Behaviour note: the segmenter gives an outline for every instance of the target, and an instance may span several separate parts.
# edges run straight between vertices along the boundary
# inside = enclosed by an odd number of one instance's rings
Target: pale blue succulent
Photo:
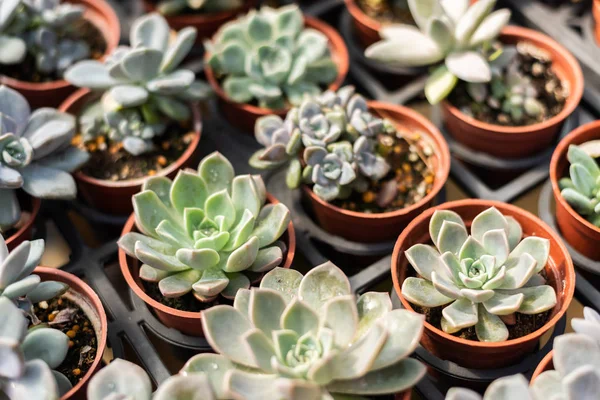
[[[451,388],[447,393],[446,400],[535,400],[548,400],[552,399],[559,400],[564,398],[552,397],[553,396],[541,398],[533,397],[532,391],[530,390],[528,381],[524,376],[519,374],[500,378],[491,383],[483,396],[473,390],[464,388]]]
[[[21,0],[0,0],[0,64],[8,65],[17,64],[23,61],[27,54],[27,46],[24,40],[18,36],[18,31],[10,26],[17,17],[18,13],[22,8]]]
[[[0,230],[6,230],[19,221],[21,212],[15,189],[22,189],[33,197],[49,199],[74,199],[77,192],[76,184],[70,173],[76,170],[86,163],[89,157],[87,152],[75,148],[70,144],[76,129],[75,119],[69,115],[50,108],[40,108],[32,113],[26,99],[18,92],[5,86],[0,86]]]

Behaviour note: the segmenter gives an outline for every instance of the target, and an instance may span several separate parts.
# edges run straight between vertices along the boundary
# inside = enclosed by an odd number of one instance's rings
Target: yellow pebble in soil
[[[160,166],[164,166],[168,163],[166,157],[162,156],[162,155],[157,158],[157,162]]]
[[[151,170],[149,171],[148,172],[148,176],[153,176],[157,173],[156,172],[155,170]]]
[[[406,172],[410,172],[411,168],[409,164],[407,163],[403,163],[402,165],[402,169]]]
[[[77,368],[72,371],[72,372],[74,376],[79,376],[81,374],[81,370],[78,368]]]
[[[425,181],[428,185],[429,184],[433,183],[434,179],[435,178],[431,175],[429,175],[425,177]]]
[[[74,345],[74,343],[71,339],[68,344],[69,348],[72,348]]]
[[[71,339],[72,339],[76,336],[76,332],[74,330],[71,330],[67,331],[66,335]]]
[[[74,325],[72,328],[73,331],[78,332],[80,330],[80,326],[78,325]]]
[[[56,315],[55,314],[51,314],[49,315],[48,316],[48,321],[51,322],[54,320]]]
[[[369,191],[368,191],[363,194],[363,201],[366,203],[372,203],[375,199],[375,195],[373,192]]]

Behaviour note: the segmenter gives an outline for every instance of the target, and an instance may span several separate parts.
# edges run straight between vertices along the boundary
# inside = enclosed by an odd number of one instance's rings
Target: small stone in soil
[[[409,9],[406,1],[398,0],[358,0],[357,4],[362,11],[368,16],[383,24],[388,24],[397,23],[414,25],[415,23]]]

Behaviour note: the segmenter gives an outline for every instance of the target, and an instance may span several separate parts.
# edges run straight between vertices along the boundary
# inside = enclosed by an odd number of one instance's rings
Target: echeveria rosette
[[[309,182],[313,184],[312,188],[315,194],[327,202],[343,196],[345,191],[347,196],[350,192],[349,186],[356,178],[356,173],[353,164],[353,160],[352,145],[348,142],[339,142],[329,145],[327,149],[315,146],[307,147],[304,151],[304,159],[307,165],[304,170],[303,174]]]
[[[191,292],[201,301],[211,301],[220,294],[232,299],[239,288],[249,288],[251,282],[261,274],[281,264],[285,246],[279,239],[286,230],[290,220],[289,210],[282,204],[266,204],[266,189],[260,176],[243,175],[235,176],[234,169],[228,160],[216,151],[203,159],[197,171],[187,170],[180,171],[174,181],[164,177],[150,178],[144,184],[141,192],[132,197],[137,227],[142,233],[129,232],[119,240],[119,246],[129,255],[141,261],[140,278],[157,284],[164,297],[179,297]]]
[[[183,13],[188,9],[195,13],[201,12],[202,13],[215,13],[234,10],[242,6],[244,1],[240,0],[162,0],[157,4],[157,9],[162,15],[169,16],[179,15]]]
[[[89,158],[88,153],[70,146],[76,129],[75,119],[71,116],[51,108],[40,108],[32,113],[27,100],[18,92],[5,86],[0,86],[0,230],[6,230],[19,221],[21,213],[15,190],[20,188],[33,197],[49,199],[73,199],[77,192],[76,184],[70,173],[80,168]]]
[[[485,44],[495,40],[504,26],[508,23],[511,13],[506,9],[493,11],[496,0],[481,0],[471,4],[470,0],[408,0],[408,4],[417,26],[398,24],[383,28],[380,32],[383,40],[372,45],[365,51],[366,56],[381,62],[402,67],[416,67],[438,65],[431,74],[425,86],[425,93],[430,103],[435,104],[444,99],[453,90],[459,79],[468,82],[489,82],[491,78],[491,69],[488,60],[482,52]]]
[[[337,78],[338,69],[330,54],[329,39],[322,33],[315,29],[305,27],[302,13],[296,4],[275,9],[263,7],[222,26],[215,36],[213,41],[205,43],[210,55],[209,64],[218,77],[224,77],[222,84],[224,91],[231,100],[240,103],[248,103],[256,99],[260,107],[274,109],[283,109],[289,104],[296,106],[302,102],[305,94],[316,95],[321,93],[320,85],[329,85]]]
[[[559,182],[562,196],[575,211],[597,227],[600,228],[600,168],[596,160],[581,147],[574,145],[570,145],[568,150],[567,157],[570,163],[569,173],[570,177],[563,178]]]
[[[458,214],[449,210],[437,210],[430,219],[429,231],[434,246],[419,244],[413,246],[405,252],[407,259],[420,276],[407,278],[402,284],[402,294],[409,302],[428,308],[443,306],[441,326],[445,332],[452,333],[474,326],[478,339],[485,342],[499,342],[508,339],[508,331],[501,317],[515,313],[536,314],[552,309],[556,303],[556,293],[552,287],[544,284],[546,280],[540,275],[549,257],[550,243],[548,239],[532,236],[522,239],[522,228],[514,218],[503,215],[493,206],[473,218],[470,236],[464,223]]]
[[[533,400],[539,400],[554,399],[558,400],[560,398],[551,396],[542,398],[533,397],[532,392],[529,387],[529,383],[525,377],[519,374],[503,377],[496,380],[491,383],[486,390],[483,396],[476,392],[470,389],[454,387],[448,390],[445,400]]]
[[[133,155],[139,155],[154,149],[152,139],[163,134],[170,121],[185,123],[191,119],[192,113],[189,103],[207,98],[210,91],[206,83],[196,80],[194,72],[179,67],[194,45],[197,33],[195,28],[188,27],[183,29],[172,38],[168,23],[161,15],[154,13],[143,16],[136,20],[131,29],[130,38],[131,47],[123,46],[116,49],[105,61],[89,60],[79,62],[67,70],[65,79],[76,86],[104,92],[101,101],[85,109],[80,118],[84,139],[89,140],[102,135],[107,135],[111,140],[123,143],[123,148]]]

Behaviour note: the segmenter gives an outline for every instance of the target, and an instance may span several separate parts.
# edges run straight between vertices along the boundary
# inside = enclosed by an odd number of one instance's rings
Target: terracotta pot
[[[139,271],[140,265],[138,260],[128,256],[122,249],[119,249],[119,262],[122,273],[127,283],[133,292],[147,304],[154,312],[157,317],[165,326],[176,329],[187,335],[196,336],[203,336],[201,321],[201,312],[191,312],[178,310],[167,306],[155,300],[146,293],[142,282],[139,276]],[[282,268],[290,268],[294,257],[296,246],[295,230],[291,221],[282,237],[287,246],[287,254]],[[124,226],[121,236],[133,231],[137,232],[135,225],[135,216],[133,213]],[[267,203],[277,204],[279,201],[271,195],[267,194]]]
[[[356,0],[345,0],[346,6],[352,18],[355,33],[359,41],[365,48],[373,44],[381,39],[379,32],[383,25],[380,22],[364,13],[356,3]]]
[[[93,178],[81,172],[75,172],[74,176],[77,183],[79,192],[91,206],[101,211],[114,215],[127,215],[133,211],[131,197],[140,191],[141,186],[147,177],[122,181],[112,181]],[[155,176],[166,176],[172,179],[180,169],[188,167],[195,168],[196,156],[199,149],[202,127],[200,109],[197,104],[192,104],[193,120],[193,125],[196,135],[186,151],[174,162],[166,168],[158,172]],[[87,103],[94,99],[94,95],[87,89],[80,89],[68,98],[60,107],[60,111],[67,112],[76,116]]]
[[[446,333],[425,321],[425,332],[420,343],[440,359],[452,361],[466,368],[486,369],[506,367],[517,363],[538,346],[540,337],[554,326],[565,313],[573,297],[575,285],[575,275],[573,263],[567,250],[560,238],[554,231],[536,216],[515,206],[495,201],[469,199],[445,203],[439,206],[429,209],[418,217],[407,227],[399,238],[394,249],[392,260],[392,276],[395,289],[405,309],[413,311],[411,304],[403,297],[401,288],[403,282],[408,276],[410,265],[403,253],[414,245],[420,243],[426,244],[431,242],[429,234],[429,220],[436,210],[445,209],[457,212],[469,227],[475,216],[490,207],[495,206],[502,214],[514,217],[521,225],[525,236],[533,235],[548,239],[550,243],[550,254],[545,269],[549,284],[556,290],[557,304],[552,310],[549,319],[543,327],[523,337],[502,342],[493,343],[462,339]]]
[[[395,400],[411,400],[412,394],[411,395],[412,391],[410,390],[408,390],[397,394],[394,396]]]
[[[252,8],[256,8],[258,0],[245,0],[243,6],[232,10],[215,13],[201,14],[203,13],[193,14],[184,14],[165,17],[170,27],[175,31],[179,31],[187,27],[191,27],[196,28],[197,32],[196,44],[200,44],[205,39],[209,38],[225,23],[235,18],[240,14],[245,14]],[[156,11],[157,1],[143,0],[145,10],[149,13]]]
[[[576,129],[563,139],[560,142],[553,154],[550,166],[550,178],[552,183],[553,193],[556,205],[556,217],[559,228],[563,236],[570,245],[585,256],[594,260],[600,261],[600,229],[579,215],[566,201],[561,195],[558,183],[561,178],[569,176],[569,162],[567,158],[568,147],[572,144],[578,145],[588,141],[600,139],[600,121],[595,121],[582,126]]]
[[[536,368],[533,374],[531,379],[531,383],[533,383],[536,378],[542,373],[553,369],[553,351],[550,351],[540,362]]]
[[[595,22],[595,30],[594,30],[596,42],[600,45],[600,0],[594,0],[593,7],[593,14]]]
[[[89,370],[77,384],[59,400],[82,400],[86,398],[86,390],[87,384],[94,373],[101,368],[102,357],[106,347],[108,326],[106,313],[99,298],[92,288],[80,279],[74,275],[59,269],[43,267],[37,267],[33,273],[39,275],[42,281],[52,280],[62,282],[68,284],[70,288],[63,296],[79,306],[89,319],[92,324],[96,334],[97,340],[97,352],[93,363]]]
[[[0,75],[0,83],[16,90],[26,97],[29,103],[32,108],[47,107],[58,107],[64,99],[77,89],[66,81],[62,80],[40,83],[36,83],[21,81],[5,76]],[[104,0],[67,0],[69,3],[80,4],[86,7],[84,17],[96,26],[103,35],[107,46],[104,57],[111,53],[119,45],[120,35],[120,23],[117,16],[111,6]]]
[[[214,72],[206,61],[211,57],[208,51],[205,55],[205,71],[206,77],[218,97],[221,111],[226,120],[246,133],[253,135],[255,122],[260,117],[268,115],[278,115],[284,119],[290,108],[274,110],[263,108],[249,104],[237,103],[229,99],[220,84]],[[328,37],[330,44],[330,50],[334,61],[338,67],[338,77],[328,88],[332,90],[337,90],[342,85],[349,70],[349,53],[342,38],[334,28],[324,22],[312,17],[305,16],[305,26],[319,31]]]
[[[17,194],[22,210],[29,211],[31,215],[24,225],[19,228],[16,233],[6,238],[6,244],[10,252],[11,251],[24,241],[32,239],[32,232],[34,223],[39,213],[41,205],[41,200],[28,195],[24,192],[20,191]]]
[[[447,143],[437,128],[427,119],[415,111],[403,106],[371,101],[368,105],[373,112],[398,124],[422,132],[429,140],[434,149],[434,157],[435,181],[431,192],[416,204],[399,210],[383,213],[365,213],[346,210],[331,204],[321,199],[307,186],[303,186],[304,195],[309,199],[317,221],[322,228],[335,235],[354,241],[366,243],[380,242],[395,239],[411,220],[431,206],[435,198],[446,183],[450,168],[450,155]]]
[[[562,82],[570,87],[570,94],[562,111],[557,115],[543,122],[531,125],[519,127],[508,127],[481,122],[464,114],[447,101],[442,102],[442,107],[445,124],[449,132],[455,139],[473,150],[479,151],[502,158],[522,158],[546,149],[554,142],[566,118],[572,114],[582,98],[584,82],[582,73],[579,63],[565,48],[548,36],[533,30],[515,26],[504,27],[499,39],[504,43],[513,44],[524,41],[529,42],[550,53],[553,63],[553,69]]]

